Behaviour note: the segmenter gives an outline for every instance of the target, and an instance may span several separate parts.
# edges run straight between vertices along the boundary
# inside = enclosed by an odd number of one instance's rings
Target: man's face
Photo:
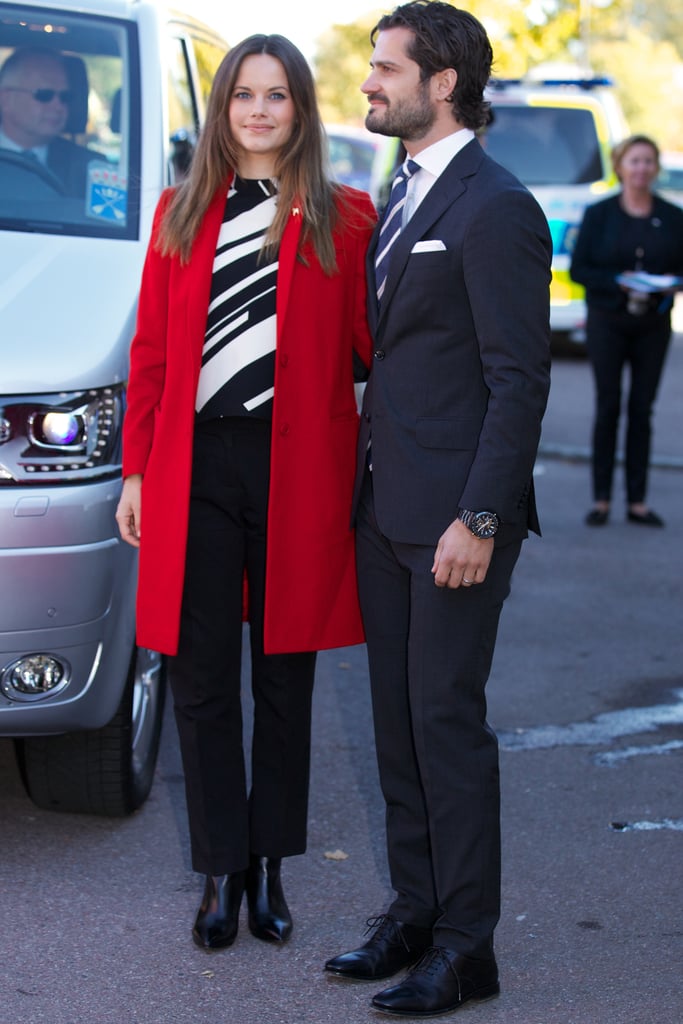
[[[31,148],[48,143],[64,129],[68,115],[68,108],[65,96],[68,85],[65,71],[57,61],[46,58],[21,65],[7,72],[0,85],[0,125],[7,136],[23,148]]]
[[[397,27],[379,33],[371,61],[371,72],[360,88],[368,98],[370,106],[365,123],[370,131],[408,141],[419,141],[426,137],[435,123],[437,112],[431,93],[430,80],[420,82],[420,70],[418,64],[407,56],[407,48],[412,35],[409,29]]]

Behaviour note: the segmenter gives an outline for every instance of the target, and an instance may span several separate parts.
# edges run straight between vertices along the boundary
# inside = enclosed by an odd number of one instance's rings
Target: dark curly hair
[[[439,0],[414,0],[397,7],[389,14],[383,16],[371,32],[371,41],[374,46],[378,33],[390,29],[400,27],[409,29],[413,37],[407,48],[407,55],[419,65],[421,81],[425,81],[437,72],[449,68],[455,68],[458,77],[456,86],[450,98],[455,119],[470,129],[478,130],[488,122],[489,103],[483,99],[484,89],[490,77],[493,53],[486,31],[480,22],[469,13]]]

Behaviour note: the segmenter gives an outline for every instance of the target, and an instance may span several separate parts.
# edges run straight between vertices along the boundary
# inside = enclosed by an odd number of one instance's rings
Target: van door
[[[171,19],[151,0],[124,5],[117,0],[84,0],[80,4],[0,1],[0,581],[0,736],[15,737],[29,795],[40,807],[111,815],[128,814],[144,801],[152,783],[163,712],[163,660],[157,653],[137,648],[135,638],[136,556],[119,538],[114,518],[121,487],[121,428],[125,405],[129,347],[135,328],[138,289],[154,207],[163,186],[183,174],[171,158],[170,126],[196,137],[206,109],[194,38],[204,41],[210,53],[226,52],[219,37],[190,19]]]

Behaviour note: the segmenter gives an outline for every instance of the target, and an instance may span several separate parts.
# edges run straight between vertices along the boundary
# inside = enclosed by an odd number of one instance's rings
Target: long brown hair
[[[247,56],[266,54],[280,61],[285,71],[296,113],[292,135],[278,155],[275,172],[278,179],[279,197],[275,217],[265,237],[264,250],[269,255],[276,253],[294,202],[300,208],[303,220],[302,241],[310,238],[322,268],[329,274],[337,269],[332,234],[336,212],[334,198],[338,191],[328,173],[327,145],[318,109],[312,72],[301,52],[284,36],[256,34],[247,38],[233,48],[224,58],[215,75],[208,104],[206,120],[194,155],[188,177],[178,186],[162,220],[157,245],[162,255],[179,255],[183,263],[189,260],[192,246],[206,211],[217,189],[224,185],[229,174],[237,168],[239,151],[231,134],[228,115],[228,108],[242,62]]]

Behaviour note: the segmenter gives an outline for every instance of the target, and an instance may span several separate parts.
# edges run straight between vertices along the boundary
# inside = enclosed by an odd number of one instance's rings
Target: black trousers
[[[497,738],[486,722],[485,686],[492,662],[499,617],[521,546],[520,542],[496,548],[485,583],[456,590],[437,588],[430,571],[435,548],[391,542],[380,532],[374,516],[370,472],[366,472],[357,522],[357,556],[360,596],[367,641],[379,775],[386,804],[387,849],[391,879],[396,895],[389,912],[402,922],[433,929],[434,943],[474,957],[492,956],[494,930],[500,914],[500,800]]]
[[[184,769],[193,867],[198,872],[216,875],[240,871],[247,867],[250,854],[280,858],[305,851],[309,776],[311,705],[316,653],[264,655],[263,624],[270,440],[269,422],[227,417],[196,425],[186,567],[178,655],[170,660],[170,681]],[[250,634],[254,712],[250,793],[244,759],[241,689],[243,575],[246,569],[249,590]]]
[[[624,311],[609,311],[589,308],[587,322],[587,348],[595,379],[596,397],[592,462],[593,496],[596,501],[611,501],[618,428],[622,401],[622,381],[625,365],[630,368],[630,385],[628,398],[625,452],[625,469],[626,499],[629,504],[645,502],[651,442],[651,415],[671,335],[669,314],[648,313],[637,317]]]

